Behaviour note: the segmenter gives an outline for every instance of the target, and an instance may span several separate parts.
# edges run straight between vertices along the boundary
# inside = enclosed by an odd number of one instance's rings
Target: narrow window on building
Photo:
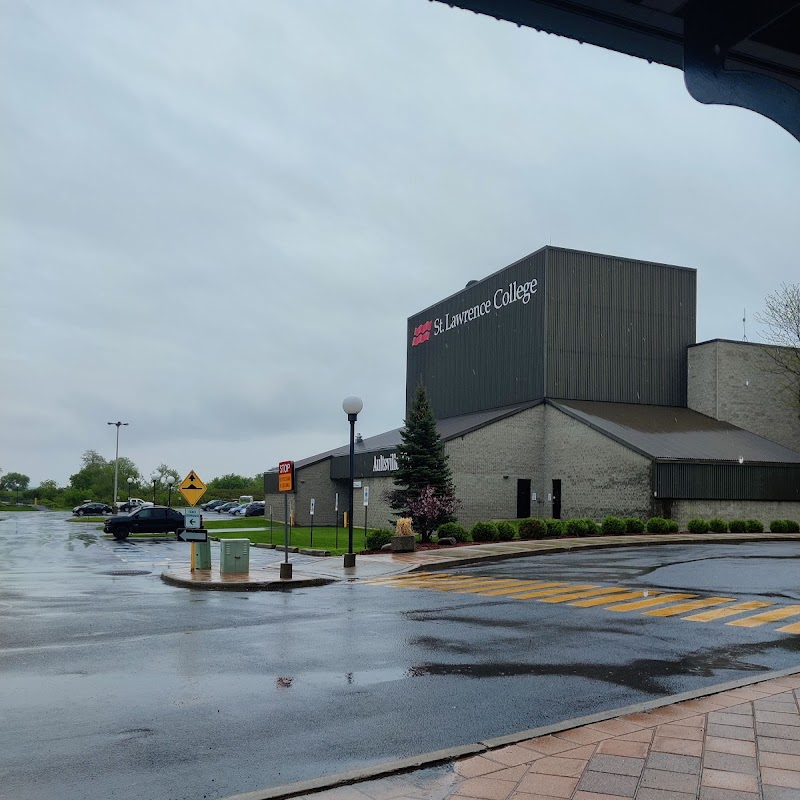
[[[561,519],[561,479],[553,479],[552,484],[552,517],[555,519]]]

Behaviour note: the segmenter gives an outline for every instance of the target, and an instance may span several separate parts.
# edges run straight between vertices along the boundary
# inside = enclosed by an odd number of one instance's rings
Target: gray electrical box
[[[249,569],[249,561],[250,539],[229,539],[220,541],[220,574],[243,573],[248,573]]]

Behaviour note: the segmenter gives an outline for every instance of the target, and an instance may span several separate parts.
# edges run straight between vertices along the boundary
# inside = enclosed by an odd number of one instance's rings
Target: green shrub
[[[668,528],[668,532],[672,533],[676,533],[680,531],[679,523],[675,520],[669,519],[667,522]]]
[[[386,544],[390,543],[394,535],[393,531],[386,529],[376,529],[368,532],[366,539],[366,546],[367,550],[379,550]]]
[[[563,536],[565,532],[565,528],[562,520],[561,520],[551,518],[544,521],[546,526],[548,537],[556,537]]]
[[[709,521],[709,527],[711,532],[716,533],[728,533],[728,526],[727,522],[718,518],[714,518]]]
[[[739,519],[735,519],[730,521],[729,525],[729,529],[731,533],[742,533],[746,532],[747,526],[747,521]]]
[[[746,521],[747,533],[762,533],[764,530],[764,526],[762,522],[758,520],[750,519]]]
[[[510,541],[514,539],[516,532],[514,526],[508,522],[504,521],[497,524],[498,537],[500,541]]]
[[[614,516],[606,516],[602,521],[601,525],[602,533],[606,535],[623,535],[626,531],[626,523],[624,519]]]
[[[440,526],[437,532],[438,539],[449,537],[454,539],[458,542],[464,542],[469,541],[469,533],[464,527],[454,522],[448,522]]]
[[[777,533],[786,533],[788,529],[786,520],[772,520],[769,526],[770,532]]]
[[[644,532],[645,528],[645,524],[641,519],[633,517],[625,518],[625,523],[626,533],[633,534],[638,534]]]
[[[584,518],[584,522],[586,527],[587,535],[592,536],[601,534],[601,526],[594,520],[590,518]]]
[[[585,519],[579,518],[566,520],[564,523],[564,531],[567,535],[578,536],[584,536],[588,535],[588,528]]]
[[[653,517],[648,519],[646,525],[646,529],[648,533],[665,533],[669,530],[668,520],[660,517]]]
[[[521,539],[528,540],[534,540],[547,538],[550,534],[549,527],[542,519],[526,519],[521,522],[519,526],[519,534]]]
[[[703,519],[689,519],[687,526],[689,532],[695,534],[706,534],[710,529],[710,523]]]
[[[785,521],[788,533],[800,533],[800,523],[794,520],[787,519]]]
[[[497,526],[492,522],[484,522],[478,521],[473,527],[471,533],[473,541],[478,542],[486,542],[497,541],[499,537]]]

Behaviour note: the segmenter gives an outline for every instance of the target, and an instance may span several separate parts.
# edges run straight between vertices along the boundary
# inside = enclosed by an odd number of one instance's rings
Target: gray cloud
[[[679,72],[420,0],[351,0],[346,3],[182,0],[122,4],[0,1],[0,187],[0,467],[65,481],[87,447],[113,456],[112,419],[128,419],[121,446],[146,472],[162,461],[209,476],[230,471],[255,473],[285,457],[297,458],[343,443],[347,432],[340,398],[354,391],[366,398],[360,425],[366,435],[400,425],[404,411],[405,317],[546,243],[695,266],[699,271],[698,338],[740,337],[742,308],[754,313],[766,293],[797,276],[800,147],[775,124],[742,110],[701,106],[688,98]]]

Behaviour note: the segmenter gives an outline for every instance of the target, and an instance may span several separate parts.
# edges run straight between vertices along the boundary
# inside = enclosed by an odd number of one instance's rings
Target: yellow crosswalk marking
[[[792,623],[792,624],[775,629],[780,632],[796,634],[800,633],[800,623]]]
[[[727,625],[745,627],[756,627],[766,623],[800,615],[800,605],[791,605],[785,607],[772,610],[726,623]]]
[[[495,596],[507,594],[514,591],[523,591],[547,588],[562,585],[561,583],[540,581],[518,581],[513,584],[510,584],[498,589],[493,588],[488,590],[483,590],[476,592],[482,596]]]
[[[495,582],[491,579],[469,579],[471,580],[458,581],[448,585],[433,585],[426,588],[432,588],[438,591],[467,591],[471,588],[475,588],[480,587],[485,588]]]
[[[613,594],[623,591],[619,586],[613,588],[595,589],[580,591],[569,591],[569,593],[547,598],[541,600],[541,602],[554,603],[560,603],[582,598]]]
[[[595,606],[606,605],[612,602],[642,598],[644,595],[644,590],[635,591],[629,590],[616,595],[612,595],[594,598],[570,603],[571,606],[586,608]],[[659,594],[659,592],[648,590],[651,596]]]
[[[748,611],[755,610],[773,605],[772,603],[761,601],[747,601],[720,609],[716,609],[698,614],[693,615],[682,618],[689,621],[704,622],[713,621]]]
[[[677,594],[672,594],[662,595],[658,597],[645,599],[632,602],[609,606],[607,610],[622,612],[638,610],[678,600],[689,599],[697,596],[693,594]]]
[[[508,595],[513,599],[531,599],[540,597],[544,597],[555,594],[559,594],[572,589],[577,590],[595,588],[593,585],[582,585],[570,586],[568,583],[558,588],[553,588],[533,591],[520,594],[515,593]]]
[[[735,602],[735,598],[712,597],[679,604],[665,608],[657,609],[645,612],[645,615],[660,616],[665,617],[672,616],[676,616],[687,612],[725,603]]]

